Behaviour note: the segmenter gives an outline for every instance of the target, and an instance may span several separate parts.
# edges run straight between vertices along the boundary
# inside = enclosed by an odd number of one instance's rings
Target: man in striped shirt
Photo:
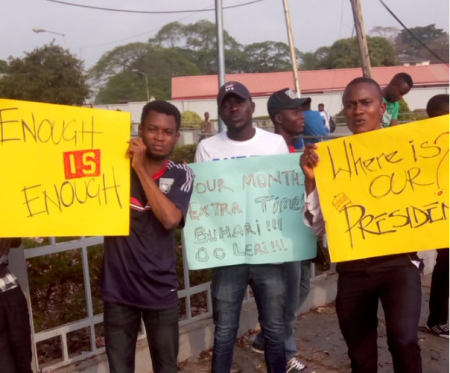
[[[105,247],[102,274],[100,282],[104,304],[105,345],[111,373],[133,373],[135,369],[135,358],[136,342],[142,319],[146,329],[149,348],[155,373],[176,373],[179,342],[178,317],[178,283],[176,269],[175,229],[183,227],[191,193],[194,175],[186,165],[176,164],[168,159],[179,138],[181,115],[176,107],[166,101],[153,101],[144,106],[139,127],[139,137],[130,140],[130,145],[127,154],[131,161],[130,235],[126,236],[105,237]]]

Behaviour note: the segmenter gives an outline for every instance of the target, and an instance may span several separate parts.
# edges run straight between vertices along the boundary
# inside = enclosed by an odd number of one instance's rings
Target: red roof
[[[372,67],[372,77],[382,86],[386,86],[394,75],[400,72],[405,72],[411,75],[415,86],[449,86],[449,66],[445,64],[433,64],[425,66],[404,66]],[[357,77],[362,76],[362,68],[347,68],[344,69],[299,71],[299,78],[302,94],[315,93],[330,91],[343,90],[350,81]],[[292,72],[277,72],[271,73],[228,74],[225,81],[239,81],[249,89],[253,96],[268,96],[280,89],[287,87],[295,90]],[[218,75],[213,75],[172,77],[172,100],[216,98],[218,91]]]

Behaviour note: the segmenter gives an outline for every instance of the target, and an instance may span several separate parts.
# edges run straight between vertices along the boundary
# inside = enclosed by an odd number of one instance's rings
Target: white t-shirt
[[[330,123],[329,125],[330,115],[325,111],[319,111],[319,112],[322,117],[323,118],[325,127],[329,130],[330,130]]]
[[[244,141],[236,141],[229,139],[226,132],[222,132],[216,135],[201,141],[198,146],[195,156],[195,162],[201,162],[241,158],[256,156],[283,154],[289,153],[286,143],[282,136],[257,128],[255,134],[250,140]]]

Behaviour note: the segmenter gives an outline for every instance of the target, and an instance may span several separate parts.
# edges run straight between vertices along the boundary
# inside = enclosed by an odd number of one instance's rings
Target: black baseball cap
[[[231,93],[235,94],[244,99],[251,99],[251,95],[248,89],[242,84],[238,82],[232,81],[224,84],[220,89],[217,98],[217,102],[219,106],[220,106],[224,98],[227,94]]]
[[[298,107],[311,102],[311,97],[299,98],[297,97],[295,92],[288,88],[284,88],[284,89],[277,91],[270,96],[267,103],[267,107],[270,117],[278,113],[283,110],[290,109],[294,109]]]

